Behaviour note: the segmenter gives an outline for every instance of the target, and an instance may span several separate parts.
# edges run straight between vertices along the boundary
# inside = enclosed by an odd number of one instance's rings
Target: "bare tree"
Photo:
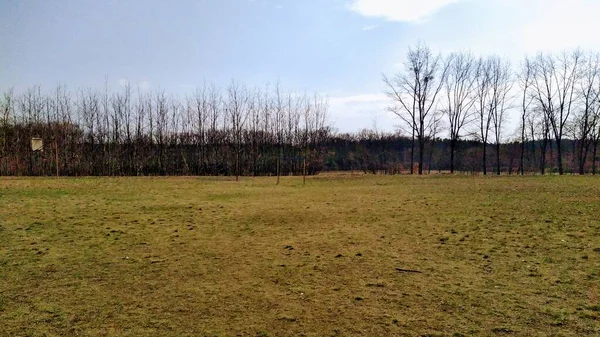
[[[501,170],[500,153],[501,147],[503,126],[506,116],[506,112],[510,107],[509,96],[512,86],[510,64],[508,61],[504,61],[497,57],[493,57],[490,59],[491,63],[491,86],[492,94],[490,104],[490,110],[495,141],[496,155],[496,174],[500,176]]]
[[[577,162],[579,174],[583,175],[585,172],[585,166],[588,154],[594,142],[592,135],[593,131],[596,127],[598,116],[597,112],[599,108],[600,92],[598,88],[600,81],[600,54],[590,54],[584,61],[582,65],[582,75],[579,84],[579,88],[580,95],[583,99],[581,109],[575,116],[574,131],[574,140],[577,140]]]
[[[276,141],[278,149],[277,165],[276,169],[277,179],[277,186],[280,182],[281,171],[281,167],[283,159],[284,147],[285,136],[286,114],[286,105],[284,96],[281,92],[279,84],[278,83],[276,87],[275,98],[275,127]]]
[[[240,166],[240,155],[243,150],[242,143],[243,130],[245,126],[249,113],[248,105],[249,99],[248,91],[246,87],[240,85],[234,81],[232,81],[227,90],[228,94],[227,111],[228,117],[231,123],[234,149],[235,171],[236,181],[238,181],[241,173]]]
[[[202,174],[205,170],[206,154],[205,148],[206,142],[206,125],[209,119],[210,107],[210,101],[208,95],[208,89],[205,84],[201,89],[197,88],[192,104],[193,104],[193,109],[195,116],[193,124],[195,126],[196,140],[195,138],[197,154],[197,170],[198,174]]]
[[[464,127],[473,120],[474,111],[473,106],[476,100],[475,89],[476,80],[475,76],[477,64],[474,57],[469,53],[453,53],[447,58],[446,65],[448,71],[445,80],[445,90],[447,97],[447,106],[445,111],[448,118],[450,138],[450,171],[454,174],[455,162],[455,157],[457,150],[457,144],[462,136],[461,133]]]
[[[3,162],[0,165],[2,165],[2,168],[0,168],[0,176],[4,171],[4,175],[8,175],[8,135],[8,131],[14,108],[13,92],[13,88],[11,88],[3,94],[3,100],[0,105],[1,118],[2,138],[2,148],[1,157]]]
[[[525,147],[527,139],[526,134],[527,123],[526,121],[529,115],[529,109],[534,98],[532,94],[530,93],[532,73],[533,71],[531,62],[527,56],[521,66],[521,71],[519,74],[519,81],[521,92],[521,119],[520,123],[521,139],[520,150],[519,173],[524,176],[524,165]]]
[[[414,49],[410,48],[408,53],[404,71],[397,73],[392,79],[384,75],[383,80],[387,87],[386,95],[396,103],[388,109],[395,114],[415,132],[419,145],[419,166],[418,171],[419,175],[423,175],[424,149],[428,125],[432,125],[431,121],[433,117],[432,111],[443,85],[447,70],[439,55],[434,56],[428,47],[419,43]]]
[[[219,162],[218,158],[219,148],[223,142],[223,138],[222,133],[219,132],[219,123],[227,121],[227,117],[223,113],[223,99],[220,91],[213,84],[208,91],[207,97],[209,104],[208,128],[209,128],[207,139],[207,143],[210,148],[209,166],[210,171],[214,174],[220,174],[220,169],[218,163]]]
[[[560,175],[564,174],[562,150],[562,140],[565,132],[565,128],[569,120],[577,93],[575,89],[578,78],[582,54],[578,49],[569,53],[564,52],[558,56],[542,53],[538,54],[535,60],[535,74],[533,84],[537,101],[547,118],[553,133],[556,144],[558,170]]]
[[[303,148],[302,165],[303,184],[306,184],[307,164],[307,158],[309,155],[310,137],[311,137],[313,121],[313,107],[310,100],[305,94],[302,98],[302,105],[303,111],[302,115],[303,121],[303,129],[301,139],[301,143]]]
[[[151,112],[155,113],[153,121],[155,124],[155,136],[157,144],[159,148],[159,153],[157,157],[158,161],[158,169],[161,175],[166,175],[166,148],[168,128],[169,118],[169,111],[171,107],[164,91],[160,91],[155,93],[154,108]]]
[[[592,174],[596,176],[597,170],[598,148],[598,146],[600,142],[600,110],[599,108],[596,112],[596,123],[593,129],[592,130],[591,137],[593,141],[592,152]]]
[[[482,171],[485,176],[487,173],[487,148],[490,129],[493,117],[493,112],[492,77],[492,64],[491,60],[487,60],[480,58],[478,62],[476,76],[476,90],[477,100],[476,109],[478,125],[478,138],[482,145]]]

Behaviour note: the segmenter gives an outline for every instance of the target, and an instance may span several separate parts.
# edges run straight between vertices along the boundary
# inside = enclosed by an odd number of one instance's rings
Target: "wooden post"
[[[306,154],[303,159],[303,185],[305,185],[306,181]]]
[[[275,184],[279,185],[280,183],[280,165],[281,157],[278,157],[277,162],[277,183]]]
[[[56,137],[54,141],[55,145],[55,151],[56,169],[56,176],[59,177],[59,161],[58,144]]]

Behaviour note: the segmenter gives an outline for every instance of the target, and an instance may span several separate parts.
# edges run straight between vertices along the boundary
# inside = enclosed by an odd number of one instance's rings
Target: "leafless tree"
[[[285,135],[285,121],[286,117],[285,108],[286,110],[285,98],[281,92],[279,84],[278,83],[276,87],[275,98],[275,127],[276,141],[278,149],[278,154],[276,167],[277,181],[278,186],[280,182],[281,170],[281,163],[283,159],[283,150]]]
[[[527,140],[526,132],[527,126],[527,119],[529,116],[530,111],[529,110],[534,98],[530,91],[531,85],[532,73],[533,71],[531,62],[527,56],[521,66],[521,71],[519,74],[519,83],[521,91],[521,119],[520,123],[521,139],[520,150],[519,173],[524,176],[524,166],[525,148]]]
[[[226,108],[229,119],[231,123],[234,149],[235,165],[235,173],[236,181],[238,181],[241,174],[240,165],[240,155],[243,150],[242,145],[242,138],[245,125],[249,115],[248,102],[249,104],[249,96],[247,88],[233,81],[232,81],[227,90],[228,96],[228,104]]]
[[[533,82],[537,102],[546,116],[550,125],[556,144],[558,170],[560,175],[564,174],[562,150],[562,140],[565,132],[565,128],[571,115],[577,93],[575,89],[578,78],[580,74],[580,67],[582,59],[582,53],[578,50],[570,52],[564,52],[558,56],[549,54],[539,53],[535,60],[535,74]]]
[[[478,125],[478,137],[482,147],[482,171],[485,176],[487,173],[487,150],[489,134],[493,117],[493,100],[492,83],[493,79],[492,68],[492,60],[480,58],[478,62],[476,76],[476,93],[477,97],[476,105],[476,109]]]
[[[592,174],[596,176],[597,170],[598,148],[598,146],[600,142],[600,110],[597,110],[596,115],[596,124],[594,128],[592,129],[591,138],[593,139],[592,154]]]
[[[446,59],[446,66],[448,70],[445,80],[445,92],[447,96],[447,105],[445,110],[448,121],[450,140],[450,171],[454,174],[455,158],[457,150],[457,145],[462,135],[461,133],[464,127],[474,120],[474,111],[473,106],[476,100],[475,89],[477,64],[475,59],[471,53],[453,53]]]
[[[575,115],[574,126],[574,135],[573,139],[577,141],[577,164],[579,174],[583,175],[585,172],[585,166],[589,152],[594,142],[592,134],[598,122],[598,113],[600,102],[600,90],[598,90],[600,82],[600,54],[590,54],[582,61],[582,75],[578,90],[582,99],[582,105]]]
[[[8,91],[3,94],[3,99],[0,103],[1,120],[2,134],[2,151],[1,155],[2,161],[0,170],[4,171],[4,175],[8,175],[8,162],[9,164],[8,155],[8,136],[9,126],[14,115],[14,109],[13,88],[9,88]]]
[[[193,124],[195,128],[195,136],[197,163],[198,169],[197,173],[201,174],[204,172],[206,164],[206,152],[205,148],[206,144],[206,130],[209,119],[211,103],[209,97],[209,90],[206,85],[205,85],[200,88],[196,88],[196,92],[191,103],[192,107],[191,109],[195,116]]]
[[[410,48],[408,53],[404,71],[399,72],[391,78],[384,75],[383,80],[387,88],[386,95],[396,103],[388,108],[413,130],[419,143],[418,170],[419,175],[423,174],[424,147],[426,142],[427,126],[432,125],[431,121],[433,117],[432,111],[443,86],[447,70],[439,55],[433,55],[430,49],[423,44],[419,44],[414,48]]]
[[[306,182],[307,166],[307,159],[309,155],[310,138],[312,133],[313,119],[313,108],[312,103],[305,93],[302,98],[302,116],[303,128],[300,141],[303,149],[302,162],[303,184],[307,183]]]
[[[166,163],[166,147],[170,107],[168,98],[164,91],[159,91],[155,93],[154,105],[154,109],[151,110],[151,115],[155,116],[150,120],[156,124],[151,128],[155,130],[155,135],[154,137],[159,148],[159,153],[157,157],[158,163],[158,169],[161,175],[165,175],[166,173],[165,167]]]
[[[490,60],[491,64],[491,89],[492,93],[489,110],[491,114],[492,124],[494,133],[496,153],[496,174],[500,176],[501,170],[500,153],[501,147],[503,126],[506,116],[506,112],[510,107],[510,102],[511,98],[509,96],[513,83],[511,77],[511,71],[509,62],[493,56]]]

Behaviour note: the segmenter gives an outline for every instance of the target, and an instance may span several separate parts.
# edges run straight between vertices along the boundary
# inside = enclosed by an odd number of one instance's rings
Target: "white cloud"
[[[418,23],[423,21],[429,18],[445,6],[461,1],[462,0],[352,0],[350,7],[351,10],[363,16],[384,18],[391,21]]]
[[[398,121],[393,114],[387,111],[387,108],[391,103],[386,95],[378,93],[368,93],[349,96],[337,96],[329,98],[329,110],[331,119],[335,126],[341,132],[354,132],[363,127],[372,127],[375,121],[379,130],[393,131],[398,123]]]
[[[360,94],[358,95],[348,96],[344,96],[332,97],[329,99],[330,103],[343,104],[359,103],[372,102],[387,102],[389,101],[386,95],[382,94]]]
[[[365,31],[370,31],[375,29],[379,27],[379,25],[366,25],[362,27],[362,30]]]
[[[596,48],[600,45],[600,40],[597,35],[600,28],[600,22],[597,17],[600,10],[600,1],[594,0],[579,0],[561,1],[557,0],[545,1],[532,1],[530,11],[537,14],[531,16],[531,20],[525,23],[521,32],[520,41],[521,47],[525,52],[532,53],[540,50],[553,51],[581,47],[585,49]]]

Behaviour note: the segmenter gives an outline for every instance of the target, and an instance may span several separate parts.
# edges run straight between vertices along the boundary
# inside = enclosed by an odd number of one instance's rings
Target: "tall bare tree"
[[[386,95],[396,103],[388,109],[395,114],[415,132],[419,146],[418,163],[418,174],[423,175],[424,149],[427,138],[426,136],[429,131],[427,127],[432,125],[433,115],[432,111],[443,86],[447,70],[439,55],[433,55],[428,46],[419,43],[416,47],[409,49],[404,71],[399,72],[391,78],[383,75],[383,81],[387,87]]]
[[[491,88],[492,94],[490,104],[490,109],[493,129],[494,133],[496,161],[496,174],[501,175],[501,148],[503,124],[506,118],[506,112],[510,107],[510,102],[511,98],[509,96],[513,83],[511,77],[511,73],[510,62],[501,59],[497,57],[493,57],[490,59],[491,65]]]
[[[477,137],[478,137],[482,147],[482,171],[485,176],[487,173],[487,151],[489,134],[493,117],[493,101],[492,82],[493,78],[492,71],[492,63],[490,59],[486,59],[480,58],[478,62],[476,76],[476,93],[477,97],[476,110],[478,125],[478,130]]]
[[[241,174],[240,157],[243,150],[242,144],[243,140],[243,131],[250,112],[248,108],[249,98],[248,91],[246,87],[239,84],[234,81],[232,81],[227,90],[228,96],[227,114],[231,124],[234,149],[235,173],[236,181],[238,181]]]
[[[473,117],[474,111],[473,106],[476,100],[475,89],[476,79],[475,77],[477,64],[473,55],[469,53],[453,53],[446,59],[447,74],[445,81],[445,90],[447,97],[447,105],[445,110],[448,121],[450,140],[450,171],[454,174],[455,161],[455,157],[457,150],[457,145],[462,135],[461,133],[464,127],[473,121]]]
[[[535,74],[533,83],[537,102],[546,116],[550,125],[556,144],[556,155],[558,170],[560,175],[564,174],[562,150],[562,142],[566,127],[572,112],[576,96],[576,84],[580,75],[580,67],[582,59],[582,53],[578,50],[570,52],[564,52],[557,56],[550,54],[539,53],[535,60]]]
[[[0,103],[1,122],[0,126],[2,129],[2,137],[0,140],[2,141],[1,154],[2,161],[0,164],[0,175],[8,175],[8,138],[9,126],[11,123],[11,119],[14,114],[13,112],[14,108],[13,88],[9,88],[8,91],[3,94],[3,99]]]
[[[582,69],[581,81],[579,81],[579,95],[582,99],[580,110],[575,113],[574,128],[575,133],[574,138],[577,142],[577,164],[579,174],[583,175],[585,172],[585,166],[590,149],[593,145],[594,141],[592,134],[598,122],[598,113],[600,102],[600,90],[598,90],[600,86],[600,54],[588,54],[582,63]]]
[[[519,173],[524,176],[524,166],[525,148],[527,140],[526,132],[527,126],[527,119],[529,115],[529,110],[534,98],[534,96],[530,93],[532,73],[533,71],[531,62],[527,56],[521,66],[521,70],[518,76],[521,93],[521,111],[520,118],[521,116],[520,125],[521,139],[520,150]]]

